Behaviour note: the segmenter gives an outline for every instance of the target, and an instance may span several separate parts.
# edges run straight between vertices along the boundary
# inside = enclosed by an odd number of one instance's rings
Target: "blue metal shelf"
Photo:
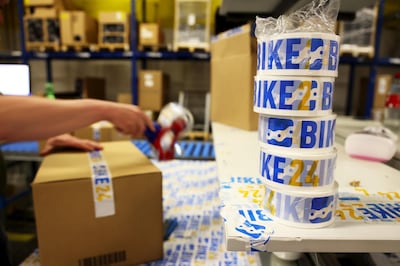
[[[1,52],[0,53],[0,59],[13,60],[20,60],[22,57],[22,51],[3,51]]]

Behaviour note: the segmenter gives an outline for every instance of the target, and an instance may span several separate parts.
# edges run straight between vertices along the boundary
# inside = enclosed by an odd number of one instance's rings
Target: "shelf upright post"
[[[28,63],[28,59],[25,44],[24,25],[24,18],[23,20],[24,14],[24,0],[17,0],[18,20],[18,21],[20,28],[19,34],[20,36],[20,40],[21,58],[23,63],[26,64]]]
[[[374,55],[370,68],[370,74],[367,95],[366,107],[365,114],[366,118],[371,118],[371,111],[373,106],[374,90],[377,70],[376,69],[379,63],[380,40],[383,26],[384,6],[385,0],[379,0],[378,3],[378,13],[376,23],[376,28],[374,48]]]
[[[132,53],[131,60],[131,86],[132,100],[132,104],[138,104],[138,92],[137,85],[138,87],[137,68],[137,57],[136,52],[137,36],[137,32],[136,11],[135,0],[131,0],[131,9],[130,30],[130,44]]]
[[[348,79],[348,87],[347,91],[346,104],[345,115],[347,116],[351,115],[352,111],[353,95],[354,84],[355,70],[355,62],[351,62],[349,66],[350,67],[350,71]]]

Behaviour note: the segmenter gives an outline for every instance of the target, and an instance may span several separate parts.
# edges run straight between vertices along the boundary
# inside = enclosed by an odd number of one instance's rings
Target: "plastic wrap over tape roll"
[[[305,192],[300,190],[283,190],[270,185],[266,185],[265,196],[263,202],[263,207],[272,215],[274,220],[283,224],[296,227],[309,228],[319,228],[327,226],[334,222],[338,190],[338,185],[335,181],[334,185],[322,191]]]
[[[340,36],[328,33],[310,32],[296,32],[294,33],[287,33],[277,34],[266,38],[258,39],[257,50],[257,74],[276,75],[314,76],[338,77],[338,71],[339,52]]]
[[[256,75],[254,81],[254,95],[253,108],[255,112],[264,114],[294,116],[304,116],[308,117],[330,115],[332,112],[332,101],[334,86],[334,78],[328,77],[304,77],[298,76],[294,77],[280,76],[264,76]]]
[[[267,185],[271,185],[271,184],[284,189],[288,187],[306,189],[310,191],[315,191],[315,189],[325,189],[332,186],[334,182],[334,172],[337,152],[336,149],[326,152],[309,154],[305,153],[284,152],[274,149],[260,148],[259,174],[264,178],[263,180]]]
[[[259,115],[258,132],[258,136],[261,147],[268,148],[277,148],[287,150],[289,149],[293,152],[301,152],[316,151],[320,152],[325,151],[332,150],[334,144],[336,115],[332,114],[327,116],[310,118],[298,117],[293,118],[282,116],[275,116]]]

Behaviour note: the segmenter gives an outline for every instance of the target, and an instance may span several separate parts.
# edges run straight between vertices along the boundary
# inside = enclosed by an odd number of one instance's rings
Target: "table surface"
[[[220,195],[224,205],[221,213],[225,220],[225,234],[228,250],[235,251],[253,250],[268,251],[315,252],[400,252],[400,171],[381,163],[358,160],[349,157],[345,152],[342,144],[336,143],[338,155],[335,173],[335,179],[339,185],[339,197],[335,222],[328,227],[317,229],[306,229],[286,226],[275,221],[259,204],[262,192],[262,177],[258,174],[259,147],[256,131],[247,131],[214,122],[212,125],[218,173],[222,188],[227,183],[229,189]],[[261,237],[254,238],[238,230],[246,222],[262,226],[266,229]],[[393,212],[378,211],[376,206],[387,206],[392,207]],[[338,124],[343,127],[342,136],[350,133],[351,129],[345,132],[346,120],[342,120]],[[361,209],[368,209],[373,216],[366,214]],[[359,124],[357,129],[362,128],[365,124]],[[356,188],[353,181],[360,184]]]

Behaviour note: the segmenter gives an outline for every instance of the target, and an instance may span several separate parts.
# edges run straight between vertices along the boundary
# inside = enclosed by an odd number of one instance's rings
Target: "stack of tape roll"
[[[337,153],[334,144],[336,115],[332,111],[332,103],[335,79],[338,73],[339,47],[339,36],[327,33],[311,32],[303,33],[299,32],[278,34],[270,36],[258,36],[257,59],[257,73],[254,79],[254,94],[253,109],[259,114],[258,137],[260,146],[259,171],[265,183],[265,194],[262,206],[279,222],[293,226],[307,228],[319,228],[329,225],[334,221],[337,196],[337,184],[334,178],[334,171]]]

